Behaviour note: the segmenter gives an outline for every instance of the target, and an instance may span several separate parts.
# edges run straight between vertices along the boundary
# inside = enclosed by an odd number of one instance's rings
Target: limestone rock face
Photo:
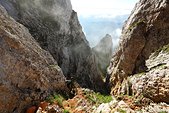
[[[112,93],[117,94],[118,94],[121,87],[121,84],[123,80],[132,74],[138,73],[147,70],[147,68],[145,64],[145,60],[149,58],[150,54],[159,48],[169,43],[169,14],[168,16],[169,8],[169,1],[167,0],[140,0],[136,5],[130,16],[126,22],[123,28],[122,33],[119,49],[118,50],[114,55],[111,61],[111,63],[108,69],[108,73],[110,74],[110,83],[112,87]]]
[[[120,85],[121,85],[121,88],[118,90],[120,94],[126,94],[135,96],[136,98],[140,96],[143,96],[152,100],[155,102],[164,102],[169,103],[169,72],[168,74],[169,70],[169,45],[166,45],[150,55],[149,59],[147,60],[146,61],[147,70],[144,72],[138,73],[128,77],[125,79],[123,81]]]
[[[57,63],[49,53],[42,49],[28,31],[29,30],[22,25],[18,23],[12,18],[8,15],[4,8],[0,4],[0,54],[1,52],[0,59],[0,113],[21,113],[24,108],[28,107],[28,105],[34,104],[33,101],[38,102],[46,98],[48,94],[54,91],[61,90],[65,90],[66,88],[65,82],[65,78],[62,72]]]
[[[76,12],[73,11],[71,5],[70,0],[50,0],[46,1],[42,0],[14,0],[16,1],[10,0],[0,0],[0,2],[6,9],[11,16],[16,20],[28,28],[30,32],[43,49],[49,51],[54,58],[58,63],[58,64],[62,69],[65,76],[69,79],[72,77],[83,87],[86,87],[94,89],[100,89],[104,85],[100,76],[101,75],[96,65],[94,56],[89,46],[78,20]]]
[[[112,56],[112,52],[113,44],[111,35],[107,34],[106,36],[102,38],[98,44],[94,47],[92,49],[94,53],[96,56],[96,57],[99,67],[102,71],[106,71],[107,66],[108,66]]]
[[[143,94],[144,96],[149,98],[156,102],[164,102],[169,103],[169,58],[169,53],[163,50],[162,50],[158,52],[158,55],[157,52],[156,52],[150,56],[150,57],[146,62],[146,66],[147,64],[148,69],[146,72],[140,73],[136,75],[131,76],[129,80],[132,85],[131,88],[134,94],[138,95]],[[169,51],[169,45],[167,46],[164,47],[167,48]]]

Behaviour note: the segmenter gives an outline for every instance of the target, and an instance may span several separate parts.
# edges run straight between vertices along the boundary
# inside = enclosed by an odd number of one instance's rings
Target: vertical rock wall
[[[57,63],[49,53],[42,49],[29,32],[27,28],[22,25],[18,23],[12,18],[8,15],[4,8],[0,4],[0,62],[0,113],[19,113],[24,112],[24,108],[28,107],[28,105],[32,105],[45,99],[50,93],[61,90],[66,91],[65,78],[60,68]]]
[[[101,75],[98,69],[96,64],[95,59],[89,46],[78,20],[76,12],[73,11],[71,5],[70,0],[51,0],[47,1],[41,0],[18,0],[12,1],[14,0],[0,0],[0,2],[6,9],[11,16],[19,22],[28,28],[30,32],[43,49],[49,51],[62,69],[65,76],[69,79],[72,77],[83,87],[86,87],[98,90],[102,89],[103,85],[103,82],[100,75]]]
[[[118,50],[113,57],[111,61],[111,63],[108,69],[108,72],[110,76],[110,83],[112,87],[112,93],[114,94],[118,94],[120,93],[121,85],[124,79],[133,74],[145,71],[147,68],[145,65],[145,60],[148,59],[151,54],[159,48],[169,43],[169,14],[168,16],[169,8],[169,1],[167,0],[140,0],[136,5],[130,16],[126,22],[123,28],[120,44],[120,46]]]

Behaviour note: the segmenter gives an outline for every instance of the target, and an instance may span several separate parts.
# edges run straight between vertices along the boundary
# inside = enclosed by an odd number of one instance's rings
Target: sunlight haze
[[[83,16],[85,17],[87,16],[106,17],[104,16],[109,17],[113,17],[118,15],[122,15],[129,14],[133,8],[134,8],[135,4],[138,0],[71,0],[72,4],[74,10],[77,11],[79,16]]]
[[[113,47],[115,48],[117,47],[119,42],[119,38],[121,34],[121,30],[123,25],[125,21],[128,17],[135,5],[139,0],[71,0],[73,9],[77,12],[79,19],[80,22],[83,28],[83,30],[85,33],[86,37],[89,42],[90,46],[92,47],[96,46],[101,39],[107,34],[110,34],[112,37],[113,43]]]

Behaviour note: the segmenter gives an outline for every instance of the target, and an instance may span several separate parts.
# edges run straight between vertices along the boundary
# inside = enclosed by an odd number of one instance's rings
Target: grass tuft
[[[47,99],[48,102],[51,103],[55,103],[55,102],[61,107],[63,107],[62,103],[65,99],[64,96],[63,96],[59,94],[54,94],[53,96],[49,96]]]
[[[96,106],[103,103],[108,103],[112,101],[112,96],[110,95],[106,95],[99,93],[93,92],[89,92],[91,93],[86,92],[85,95],[86,93],[86,98],[93,103],[97,105]]]

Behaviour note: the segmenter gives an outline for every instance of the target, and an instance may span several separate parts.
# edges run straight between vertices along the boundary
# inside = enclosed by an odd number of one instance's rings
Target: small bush
[[[120,113],[126,113],[126,111],[122,109],[118,109],[116,110]]]
[[[66,110],[64,109],[63,113],[70,113],[69,110]]]
[[[138,20],[138,21],[131,24],[128,29],[129,30],[131,31],[132,29],[142,23],[146,23],[144,19],[142,19]]]
[[[58,104],[58,105],[62,107],[62,105],[63,107],[62,102],[65,100],[63,96],[59,94],[55,94],[54,97],[54,102],[55,100]]]
[[[57,102],[57,104],[61,107],[63,107],[62,103],[65,99],[62,95],[58,94],[54,94],[54,95],[47,98],[47,101],[51,103]]]
[[[87,99],[97,105],[104,103],[108,103],[112,101],[112,99],[111,95],[105,95],[98,93],[93,92],[91,93],[86,93],[86,95]]]

